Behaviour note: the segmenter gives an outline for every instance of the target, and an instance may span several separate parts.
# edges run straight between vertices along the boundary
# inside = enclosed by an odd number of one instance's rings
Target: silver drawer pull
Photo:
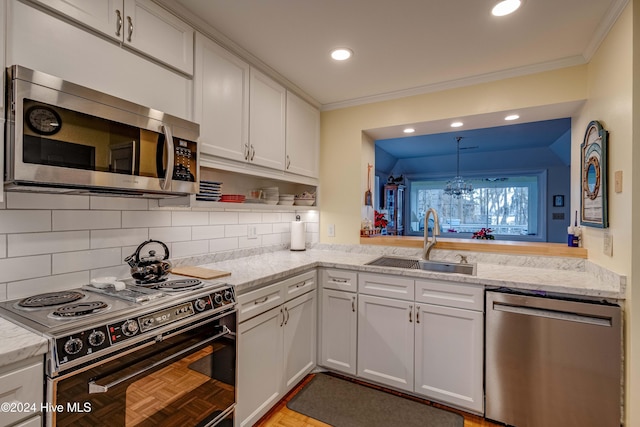
[[[349,281],[348,279],[334,278],[330,279],[334,282],[341,283],[348,283]]]
[[[298,288],[302,287],[306,285],[306,281],[301,283],[300,283],[296,285],[296,288]]]
[[[351,304],[352,308],[352,312],[355,312],[356,311],[355,306],[356,297],[354,296],[353,295]]]
[[[264,297],[259,300],[254,301],[254,303],[255,305],[264,303],[265,302],[268,300],[268,296],[266,296]]]

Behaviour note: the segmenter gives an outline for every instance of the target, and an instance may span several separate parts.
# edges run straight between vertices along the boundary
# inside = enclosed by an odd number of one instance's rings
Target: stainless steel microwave
[[[156,198],[195,194],[199,189],[199,156],[198,149],[199,125],[179,118],[36,71],[15,65],[7,68],[7,111],[5,149],[5,190],[15,190],[79,194],[134,195]]]

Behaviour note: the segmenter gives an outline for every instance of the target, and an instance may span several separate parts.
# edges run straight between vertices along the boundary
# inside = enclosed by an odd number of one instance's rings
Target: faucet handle
[[[460,259],[459,263],[463,263],[468,264],[467,256],[466,255],[458,254],[457,253],[457,257],[461,258]]]

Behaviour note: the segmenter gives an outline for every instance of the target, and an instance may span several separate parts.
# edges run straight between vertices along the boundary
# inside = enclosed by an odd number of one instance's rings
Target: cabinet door
[[[320,111],[291,92],[287,92],[286,111],[286,158],[285,171],[315,178],[319,177],[318,176],[319,140],[320,136]]]
[[[363,295],[359,295],[358,308],[358,346],[357,369],[359,377],[413,392],[414,376],[413,364],[414,360],[414,306],[412,302]]]
[[[415,392],[437,401],[468,409],[477,413],[483,413],[483,312],[425,304],[416,304],[417,313],[415,340],[416,345],[415,362]]]
[[[124,23],[123,0],[32,0],[64,15],[72,20],[89,27],[109,37],[121,41],[124,29]]]
[[[327,289],[323,289],[321,305],[322,313],[321,318],[320,341],[321,349],[320,353],[321,365],[331,369],[356,376],[357,315],[357,293]]]
[[[278,307],[239,324],[238,335],[238,384],[237,389],[238,403],[236,409],[237,418],[239,426],[251,426],[274,405],[282,398],[283,339],[282,326],[284,322],[284,316],[282,307]]]
[[[148,55],[172,67],[189,75],[193,75],[193,54],[194,32],[193,28],[166,10],[150,0],[124,0],[123,31],[123,41],[125,45]]]
[[[288,392],[310,372],[316,364],[316,293],[312,291],[287,302],[284,306],[285,321],[284,326],[284,387],[283,394]]]
[[[194,80],[194,94],[195,106],[194,111],[195,121],[200,124],[200,133],[199,144],[201,152],[233,160],[242,161],[248,160],[246,156],[248,149],[249,83],[249,65],[201,34],[197,33]]]
[[[284,171],[285,149],[285,115],[286,89],[261,72],[251,68],[250,75],[250,108],[249,119],[250,127],[249,136],[250,146],[249,161],[254,164]]]

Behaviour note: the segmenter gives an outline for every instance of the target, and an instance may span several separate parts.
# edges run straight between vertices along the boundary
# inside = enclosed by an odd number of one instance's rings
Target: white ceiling
[[[235,51],[257,61],[268,72],[274,71],[312,98],[325,110],[498,79],[587,62],[626,4],[628,0],[525,0],[523,6],[511,16],[495,17],[489,14],[495,0],[242,0],[160,0],[166,6],[187,17],[198,27]],[[349,47],[355,52],[351,61],[339,63],[329,59],[329,50],[339,46]]]

